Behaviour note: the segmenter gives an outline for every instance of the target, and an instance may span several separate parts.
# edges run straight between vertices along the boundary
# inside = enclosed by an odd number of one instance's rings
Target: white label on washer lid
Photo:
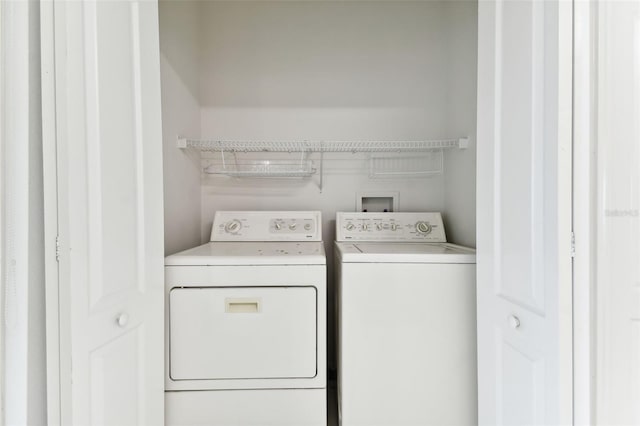
[[[421,242],[438,243],[447,241],[441,214],[439,212],[401,213],[392,212],[380,213],[338,212],[336,216],[336,241],[372,241]]]
[[[210,241],[322,241],[321,218],[321,212],[317,211],[220,211],[215,213]]]

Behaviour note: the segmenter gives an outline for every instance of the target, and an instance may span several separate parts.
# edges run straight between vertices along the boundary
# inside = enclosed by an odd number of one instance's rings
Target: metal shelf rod
[[[468,146],[468,138],[430,140],[418,141],[233,141],[211,140],[200,140],[184,138],[178,138],[177,144],[178,148],[193,148],[205,151],[255,152],[349,152],[356,153],[379,152],[415,152],[439,149],[458,148],[463,149]]]

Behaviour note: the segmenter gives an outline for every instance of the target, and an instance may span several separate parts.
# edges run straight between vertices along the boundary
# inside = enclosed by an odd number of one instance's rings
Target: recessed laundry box
[[[317,333],[317,291],[315,287],[209,287],[175,288],[171,290],[169,299],[170,321],[170,375],[172,380],[223,379],[311,378],[317,374],[317,355],[316,351]]]

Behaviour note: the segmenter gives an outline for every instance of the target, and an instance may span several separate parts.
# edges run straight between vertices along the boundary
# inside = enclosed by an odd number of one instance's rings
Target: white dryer
[[[254,426],[279,425],[326,425],[326,260],[322,240],[320,212],[226,212],[215,213],[210,243],[167,257],[165,263],[166,324],[165,347],[166,425]]]
[[[377,426],[476,425],[477,421],[475,250],[447,243],[440,213],[337,213],[337,240],[335,247],[338,344],[338,392],[340,421],[342,426]]]

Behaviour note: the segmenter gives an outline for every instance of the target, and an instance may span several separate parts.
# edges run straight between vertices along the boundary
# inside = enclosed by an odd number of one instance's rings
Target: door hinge
[[[571,235],[571,257],[574,258],[575,258],[575,234],[572,230]]]
[[[57,235],[55,240],[56,250],[56,254],[55,256],[57,261],[59,262],[60,254],[60,237],[61,236]]]

